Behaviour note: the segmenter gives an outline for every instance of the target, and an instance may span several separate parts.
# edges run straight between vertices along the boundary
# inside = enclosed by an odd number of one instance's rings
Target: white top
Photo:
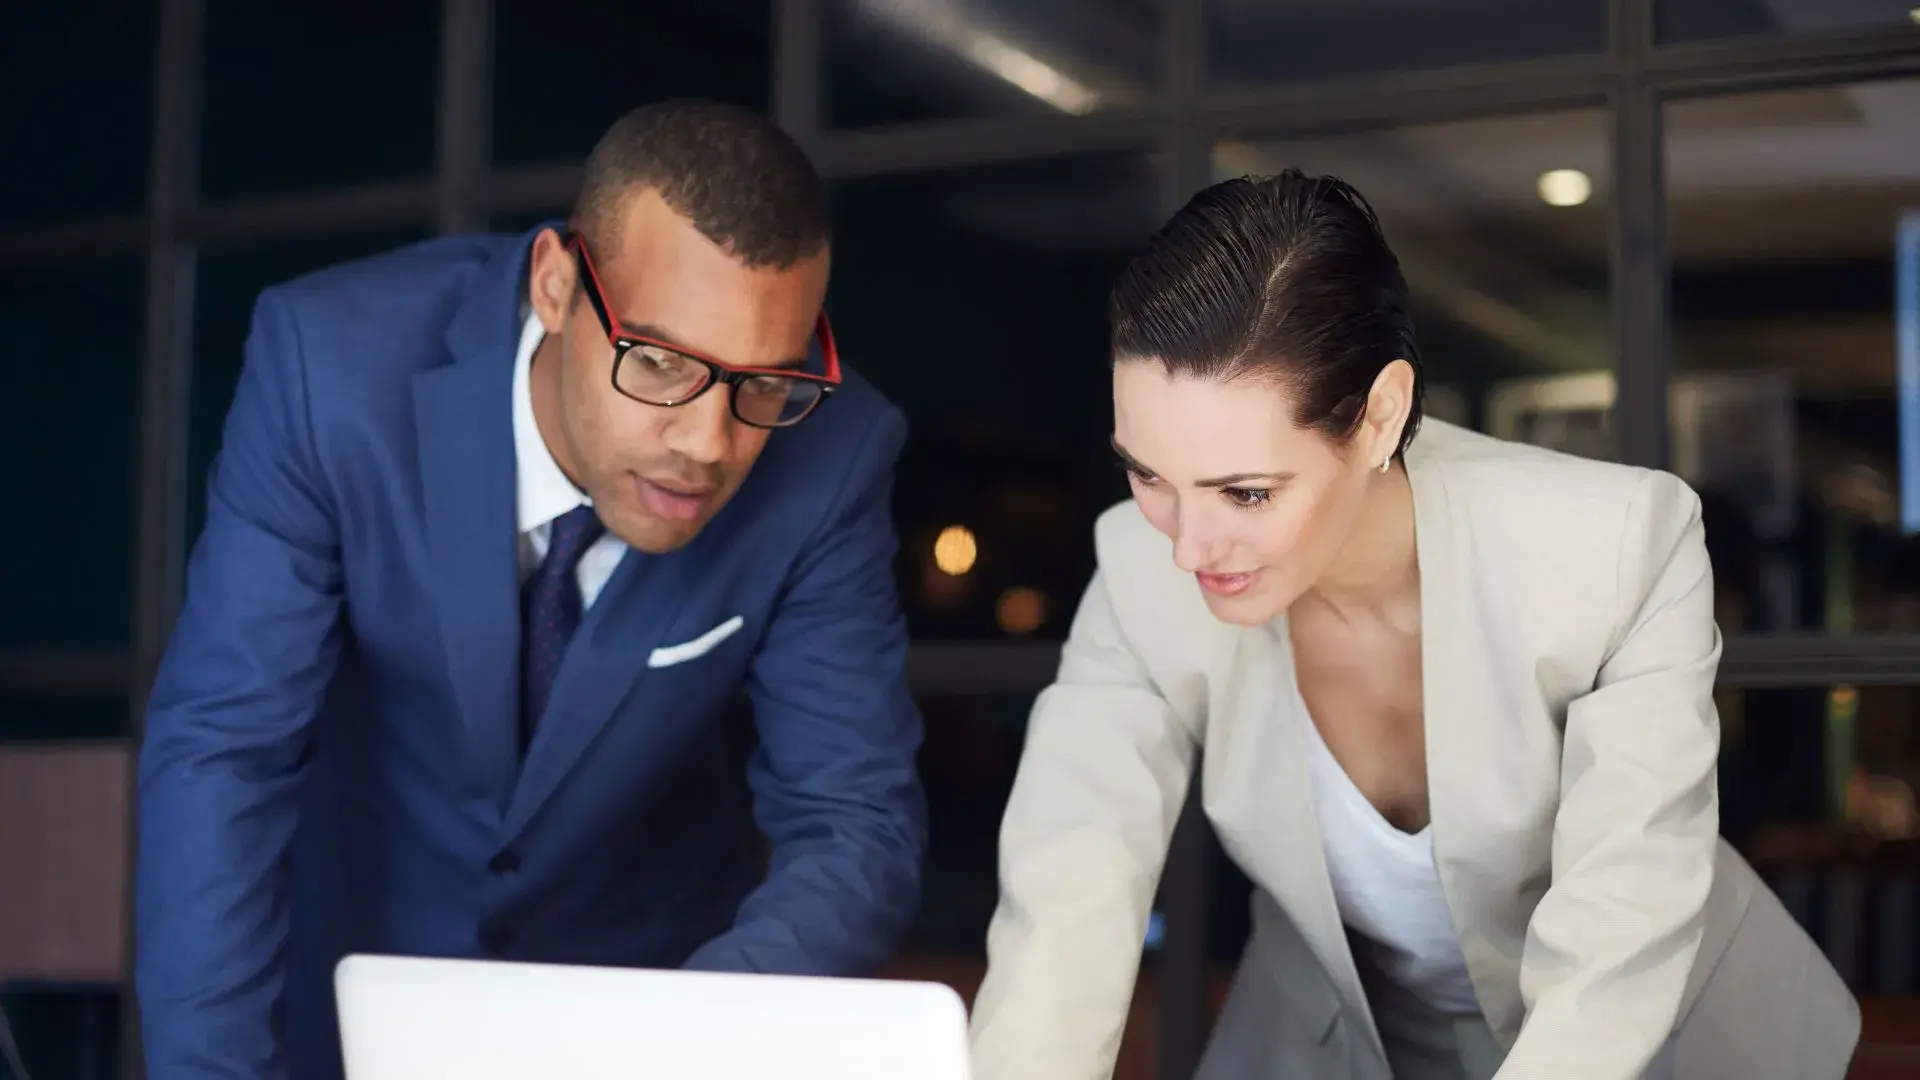
[[[1297,714],[1306,719],[1309,771],[1315,808],[1334,898],[1343,921],[1356,935],[1354,945],[1376,970],[1435,1009],[1447,1013],[1474,1014],[1481,1012],[1438,874],[1430,826],[1411,835],[1391,825],[1363,795],[1329,750],[1302,701]]]
[[[552,520],[592,500],[573,485],[555,461],[539,429],[531,404],[530,369],[534,352],[544,338],[544,329],[536,314],[526,314],[517,353],[512,390],[513,430],[515,446],[519,564],[522,580],[533,573],[547,554]],[[590,607],[628,549],[624,542],[610,533],[602,535],[582,557],[576,572],[582,597],[582,610]]]

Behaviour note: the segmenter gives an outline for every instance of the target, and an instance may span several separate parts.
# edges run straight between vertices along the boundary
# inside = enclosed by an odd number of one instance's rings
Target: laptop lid
[[[529,1077],[564,1077],[568,1080],[678,1080],[969,1080],[965,1006],[951,988],[931,983],[703,973],[356,955],[343,959],[334,977],[347,1080],[522,1080]]]

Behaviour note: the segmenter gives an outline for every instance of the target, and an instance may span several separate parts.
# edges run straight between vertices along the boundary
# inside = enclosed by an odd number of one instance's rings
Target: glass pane
[[[1719,693],[1724,743],[1720,779],[1723,833],[1740,848],[1822,946],[1854,988],[1862,993],[1909,994],[1920,992],[1920,814],[1916,813],[1916,786],[1920,786],[1920,687],[1837,687]]]
[[[321,4],[263,4],[245,0],[209,0],[206,15],[203,160],[203,192],[210,199],[324,188],[349,183],[423,178],[432,174],[436,152],[435,107],[438,79],[439,4],[425,3],[380,4],[359,0]]]
[[[580,162],[614,119],[649,101],[679,97],[709,98],[766,110],[771,106],[772,20],[770,0],[702,0],[698,3],[636,3],[619,0],[508,0],[495,6],[494,62],[495,74],[494,135],[496,160],[505,164]]]
[[[134,579],[134,552],[144,313],[143,263],[136,259],[75,266],[0,269],[0,340],[7,342],[7,362],[0,366],[0,485],[12,505],[24,510],[0,535],[0,648],[100,647],[130,644]]]
[[[1789,37],[1912,26],[1920,21],[1920,11],[1911,0],[1660,0],[1656,9],[1656,37],[1662,44],[1743,37]]]
[[[1726,631],[1920,632],[1920,420],[1920,241],[1920,80],[1682,101],[1666,109],[1669,228],[1673,254],[1674,379],[1670,423],[1673,467],[1703,494]],[[1908,283],[1904,306],[1896,300],[1896,259]]]
[[[985,933],[998,899],[997,866],[998,831],[1020,757],[1033,695],[921,696],[919,700],[927,733],[919,761],[928,800],[932,843],[925,862],[922,906],[904,947],[905,952],[984,958]]]
[[[1161,0],[832,0],[824,5],[824,72],[827,120],[831,126],[846,127],[975,115],[1082,114],[1117,105],[1139,104],[1159,89],[1165,2]]]
[[[150,168],[156,3],[127,4],[110,0],[9,0],[0,6],[0,145],[11,148],[12,163],[0,170],[0,225],[44,223],[104,212],[139,212],[144,205]]]
[[[1209,81],[1216,86],[1237,87],[1318,79],[1347,79],[1382,74],[1600,52],[1607,48],[1606,0],[1450,0],[1446,3],[1403,3],[1398,0],[1208,0],[1206,34]]]
[[[205,519],[205,480],[208,468],[220,445],[226,417],[244,360],[244,348],[257,295],[265,288],[332,265],[400,247],[428,238],[416,228],[390,230],[284,241],[284,246],[203,252],[198,273],[195,314],[193,393],[189,434],[188,537],[197,537]]]
[[[1603,459],[1615,455],[1610,419],[1614,390],[1609,286],[1610,158],[1604,115],[1593,109],[1419,126],[1316,141],[1219,144],[1214,151],[1217,177],[1273,173],[1289,167],[1343,177],[1372,203],[1406,276],[1425,369],[1426,415],[1504,437]]]
[[[126,738],[131,734],[129,700],[124,696],[58,696],[20,697],[0,696],[0,744],[24,742],[97,740]]]
[[[1074,605],[1092,573],[1092,519],[1127,492],[1110,452],[1111,402],[1105,310],[1107,290],[1120,265],[1158,222],[1159,169],[1145,156],[1110,155],[846,182],[832,186],[837,253],[829,303],[843,357],[905,410],[913,433],[896,474],[895,517],[901,536],[900,580],[910,628],[917,637],[1063,636]]]
[[[0,991],[0,1003],[16,1035],[21,1061],[37,1080],[92,1080],[123,1075],[119,1066],[121,1043],[121,995],[116,985],[43,986],[8,983]]]
[[[563,227],[570,210],[566,207],[557,207],[540,210],[497,212],[490,216],[489,230],[495,233],[521,235],[541,225],[552,223],[557,227]]]

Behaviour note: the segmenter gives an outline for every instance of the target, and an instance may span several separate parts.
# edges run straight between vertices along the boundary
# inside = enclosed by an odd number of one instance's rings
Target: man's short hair
[[[750,267],[786,268],[821,251],[831,241],[824,186],[799,144],[764,117],[744,108],[701,100],[670,100],[638,107],[615,122],[592,151],[572,216],[573,226],[594,244],[608,248],[619,241],[621,209],[629,195],[651,188],[701,233]]]

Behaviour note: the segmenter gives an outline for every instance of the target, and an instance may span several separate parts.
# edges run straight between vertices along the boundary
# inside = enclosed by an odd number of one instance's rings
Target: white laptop
[[[339,963],[335,980],[347,1080],[633,1080],[969,1080],[965,1006],[951,988],[931,983],[701,973],[354,955]]]

